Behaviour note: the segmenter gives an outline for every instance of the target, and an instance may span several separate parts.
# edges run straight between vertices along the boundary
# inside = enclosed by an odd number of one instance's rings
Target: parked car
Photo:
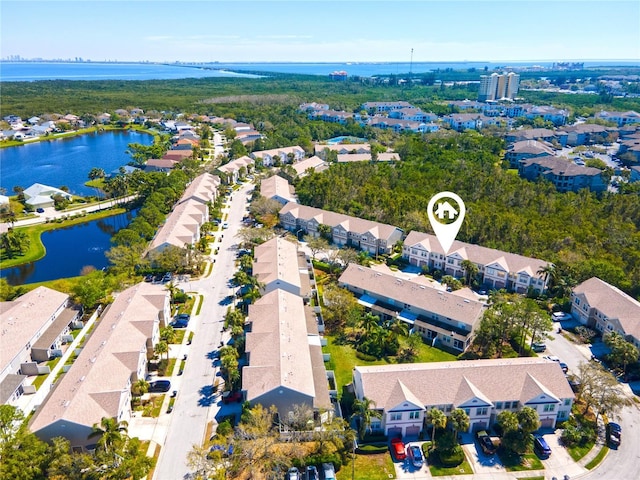
[[[559,364],[562,369],[564,373],[567,373],[569,369],[567,364],[563,362],[559,362]]]
[[[306,470],[307,480],[319,480],[319,474],[317,469],[315,465],[311,465],[306,467]]]
[[[547,347],[545,343],[539,342],[534,342],[532,345],[532,350],[537,353],[545,352]]]
[[[609,444],[614,447],[620,446],[621,442],[621,427],[618,423],[609,422],[607,425],[607,432]]]
[[[223,222],[222,224],[222,228],[225,229],[227,229],[229,226],[228,222]]]
[[[174,328],[186,328],[188,325],[188,321],[180,320],[174,320],[174,321],[170,323],[170,326]]]
[[[538,455],[539,457],[544,458],[550,456],[552,452],[551,449],[543,437],[537,436],[534,439],[534,450]]]
[[[560,363],[560,361],[559,357],[551,355],[546,355],[548,356],[543,357],[544,359],[559,363]]]
[[[39,213],[44,213],[44,209],[40,207],[36,209],[36,212]]]
[[[288,471],[287,478],[289,480],[299,480],[300,478],[299,470],[295,467],[291,467]]]
[[[190,315],[185,313],[181,313],[176,316],[176,320],[181,321],[185,321],[188,323],[190,320]]]
[[[333,463],[329,462],[327,463],[323,463],[322,466],[322,475],[324,476],[325,480],[336,480],[336,470],[333,466]]]
[[[482,450],[485,454],[489,455],[493,455],[496,451],[495,445],[488,434],[485,430],[482,430],[477,432],[476,436],[480,444]]]
[[[148,392],[151,393],[163,393],[168,392],[171,388],[171,382],[168,380],[156,380],[158,381],[150,382]]]
[[[406,459],[405,445],[400,438],[393,438],[391,441],[391,450],[394,456],[398,461],[402,461]]]
[[[335,473],[335,469],[333,463],[323,463],[322,466],[323,475],[325,480],[335,480],[336,478]]]
[[[412,465],[417,468],[421,468],[424,463],[424,459],[421,448],[417,445],[410,445],[408,448],[408,455],[411,460]]]
[[[569,320],[573,318],[570,314],[563,312],[555,312],[551,314],[554,321],[560,321]]]

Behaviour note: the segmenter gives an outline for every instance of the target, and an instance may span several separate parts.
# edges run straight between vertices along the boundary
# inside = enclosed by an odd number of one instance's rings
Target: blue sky
[[[408,61],[413,47],[413,61],[496,61],[640,59],[640,2],[636,0],[562,1],[530,0],[476,1],[399,0],[325,1],[166,0],[46,1],[0,0],[0,56],[19,55],[25,58],[82,58],[96,60],[114,60],[256,62]]]

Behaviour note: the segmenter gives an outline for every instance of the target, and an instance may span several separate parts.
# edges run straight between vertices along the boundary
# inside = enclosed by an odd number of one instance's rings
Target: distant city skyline
[[[451,61],[524,62],[640,60],[640,2],[633,0],[594,1],[590,0],[561,1],[531,0],[494,1],[382,0],[346,1],[224,1],[208,2],[196,0],[174,1],[34,1],[2,0],[0,17],[2,58],[82,59],[94,61],[218,62],[410,62],[412,49],[414,63]]]

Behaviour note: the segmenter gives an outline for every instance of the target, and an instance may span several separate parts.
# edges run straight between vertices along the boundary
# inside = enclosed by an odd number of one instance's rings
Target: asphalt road
[[[178,388],[178,393],[168,428],[166,439],[160,454],[154,476],[154,480],[175,480],[190,477],[190,470],[187,466],[187,455],[194,444],[200,445],[204,439],[207,422],[213,420],[218,412],[220,398],[213,395],[212,387],[217,371],[212,354],[218,350],[222,335],[221,331],[227,306],[221,304],[221,300],[233,293],[227,284],[235,270],[236,251],[231,247],[239,241],[235,237],[241,225],[247,202],[247,192],[254,187],[250,184],[245,184],[233,193],[227,220],[229,228],[222,231],[223,237],[221,242],[216,242],[219,249],[212,272],[208,277],[186,285],[191,291],[195,291],[203,295],[203,304],[199,315],[193,317],[188,328],[195,331],[192,344],[184,350],[189,356],[179,385],[173,385],[172,389]]]

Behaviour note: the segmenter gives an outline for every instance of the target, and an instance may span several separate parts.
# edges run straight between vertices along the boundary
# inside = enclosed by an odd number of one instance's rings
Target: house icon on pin
[[[446,215],[450,221],[455,218],[458,214],[458,212],[448,201],[444,201],[438,205],[434,212],[434,213],[439,219],[444,220]]]

